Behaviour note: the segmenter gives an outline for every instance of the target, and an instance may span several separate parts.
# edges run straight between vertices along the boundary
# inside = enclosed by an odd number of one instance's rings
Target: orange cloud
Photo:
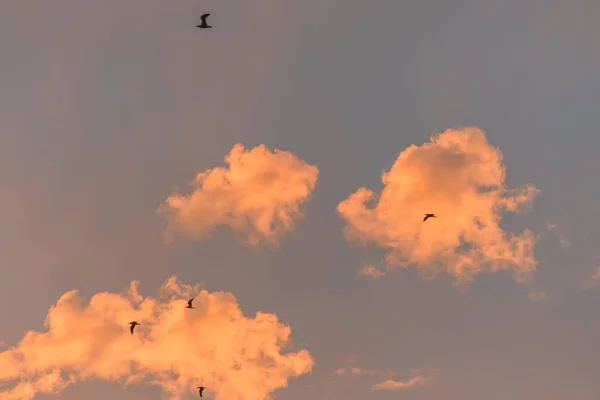
[[[190,185],[195,189],[188,195],[172,194],[157,211],[169,221],[165,235],[167,241],[172,241],[176,233],[192,239],[201,240],[218,226],[229,226],[238,236],[241,241],[249,245],[254,246],[265,243],[275,246],[283,235],[293,230],[295,223],[302,215],[299,207],[308,200],[316,184],[319,172],[316,166],[308,164],[292,153],[275,149],[273,153],[264,144],[245,151],[242,144],[236,144],[225,158],[228,167],[216,167],[200,173]]]
[[[452,274],[459,283],[469,283],[475,275],[487,271],[512,270],[517,280],[524,281],[534,272],[537,264],[533,251],[536,238],[531,231],[526,230],[519,234],[507,234],[499,226],[503,211],[524,212],[540,191],[530,184],[517,189],[507,189],[505,185],[505,171],[500,150],[488,144],[484,131],[475,127],[450,129],[433,137],[421,146],[413,145],[401,152],[390,170],[382,174],[383,189],[378,196],[363,186],[338,205],[338,213],[345,222],[344,232],[347,240],[365,245],[371,243],[388,250],[386,260],[388,268],[416,266],[431,277],[441,272]],[[422,221],[425,213],[435,213],[437,217]]]
[[[18,345],[0,353],[0,398],[7,400],[31,400],[36,393],[58,394],[71,384],[92,379],[100,379],[128,384],[157,385],[173,400],[187,397],[186,393],[195,393],[195,386],[205,386],[215,399],[240,400],[269,399],[272,392],[287,385],[289,379],[298,377],[311,371],[314,361],[307,350],[282,354],[283,347],[289,344],[291,329],[279,322],[276,315],[257,312],[254,318],[245,317],[232,293],[200,291],[199,284],[193,287],[181,284],[173,276],[162,287],[159,299],[143,298],[138,291],[138,282],[134,281],[126,294],[98,293],[87,302],[75,290],[64,294],[49,311],[45,322],[46,332],[28,331]],[[187,299],[195,295],[194,309],[185,309]],[[128,323],[135,320],[140,323],[131,336]]]

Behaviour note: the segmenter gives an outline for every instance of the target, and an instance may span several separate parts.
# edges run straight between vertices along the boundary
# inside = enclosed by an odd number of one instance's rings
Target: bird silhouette
[[[429,214],[425,214],[425,216],[423,220],[424,223],[428,218],[432,217],[435,218],[437,217],[435,216],[437,215],[433,214],[427,213]]]
[[[133,334],[135,326],[140,324],[135,321],[133,321],[129,323],[131,325],[130,330],[131,334]]]
[[[210,17],[210,13],[206,13],[201,16],[201,24],[196,27],[203,29],[210,28],[212,28],[212,26],[208,25],[206,21],[206,19],[209,15]]]
[[[194,307],[193,308],[192,303],[194,299],[195,298],[191,298],[188,302],[188,306],[185,308],[193,309]]]
[[[200,397],[203,397],[203,392],[205,388],[206,387],[201,386],[196,388],[200,389],[199,390],[199,393]]]

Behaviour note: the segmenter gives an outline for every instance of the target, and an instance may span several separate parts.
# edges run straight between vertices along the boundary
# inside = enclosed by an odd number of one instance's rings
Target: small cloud
[[[546,293],[543,291],[531,291],[528,296],[531,301],[538,302],[542,302],[546,300]]]
[[[410,379],[406,381],[400,381],[389,379],[382,382],[376,384],[371,387],[371,391],[398,391],[417,388],[428,384],[433,380],[433,376],[429,375],[415,375]]]
[[[385,273],[380,270],[380,269],[370,265],[366,266],[362,266],[358,271],[358,274],[361,276],[370,277],[376,279],[381,277],[385,275]]]
[[[433,276],[443,272],[453,275],[459,284],[468,284],[478,273],[492,273],[502,270],[512,271],[517,281],[522,282],[528,280],[536,269],[537,261],[534,256],[535,235],[528,229],[518,233],[506,233],[499,225],[504,212],[523,213],[529,209],[534,199],[541,191],[530,183],[516,189],[508,189],[505,182],[506,174],[501,151],[489,144],[484,131],[474,126],[457,129],[451,129],[431,137],[430,141],[420,145],[412,145],[400,153],[390,170],[382,174],[383,190],[378,194],[364,187],[360,188],[339,204],[337,210],[340,217],[345,222],[344,233],[347,240],[360,245],[372,244],[388,251],[385,260],[387,267],[404,267],[415,266],[426,275]],[[425,213],[435,213],[437,217],[422,221]]]
[[[219,226],[229,226],[244,244],[251,246],[263,244],[278,245],[279,239],[294,229],[296,221],[304,215],[299,208],[309,200],[317,182],[319,171],[317,167],[309,164],[290,152],[279,150],[270,151],[264,144],[246,151],[242,144],[236,144],[225,158],[228,167],[217,167],[201,172],[191,184],[193,191],[187,195],[174,193],[158,208],[157,213],[164,216],[168,222],[164,240],[171,242],[177,233],[190,239],[201,240]]]

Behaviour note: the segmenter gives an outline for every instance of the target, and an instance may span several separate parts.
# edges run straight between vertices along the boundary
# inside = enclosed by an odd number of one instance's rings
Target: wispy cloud
[[[382,175],[383,191],[378,195],[363,186],[338,205],[338,213],[346,223],[344,233],[348,240],[364,245],[371,243],[388,250],[386,261],[390,267],[407,267],[413,264],[430,276],[445,272],[453,275],[459,283],[468,283],[478,273],[511,270],[519,281],[527,280],[535,270],[537,264],[533,250],[536,239],[532,231],[526,230],[518,234],[508,234],[498,226],[504,212],[525,212],[540,191],[531,184],[515,189],[507,189],[505,185],[505,171],[500,150],[490,145],[483,131],[475,126],[458,129],[450,129],[433,137],[421,146],[413,145],[401,152],[391,169]],[[434,213],[438,216],[423,222],[424,213]]]
[[[371,265],[366,265],[368,266],[362,266],[358,271],[358,275],[363,276],[374,278],[376,279],[381,277],[385,275],[385,272],[380,269],[375,267]]]
[[[545,291],[535,290],[533,291],[531,291],[528,296],[531,301],[538,302],[543,302],[545,301],[547,296]]]
[[[229,226],[243,243],[252,246],[263,244],[277,245],[281,237],[294,229],[295,223],[303,215],[300,209],[301,205],[309,199],[317,181],[319,172],[317,167],[309,164],[290,152],[278,150],[270,151],[264,144],[246,151],[242,144],[236,144],[225,158],[228,167],[217,167],[201,172],[191,184],[194,189],[191,194],[185,195],[174,193],[159,208],[157,212],[165,217],[168,222],[165,239],[172,242],[176,233],[195,240],[202,240],[218,226]]]
[[[397,381],[390,379],[379,383],[372,386],[371,391],[397,391],[409,389],[419,386],[423,385],[429,381],[421,377],[414,377],[407,381]]]
[[[350,368],[338,368],[335,372],[336,374],[340,376],[347,375],[369,375],[373,376],[378,374],[378,371],[372,370],[363,369],[358,367],[352,367]]]
[[[384,390],[391,391],[395,391],[418,387],[430,383],[434,378],[436,370],[418,369],[413,369],[411,372],[411,378],[405,381],[402,381],[391,379],[398,374],[392,370],[379,370],[362,368],[351,364],[354,364],[355,358],[354,358],[346,362],[350,365],[336,369],[334,373],[339,376],[366,376],[377,377],[384,380],[371,386],[371,391],[379,391]]]
[[[413,377],[405,381],[401,381],[390,379],[381,382],[376,384],[371,387],[371,391],[398,391],[410,389],[414,389],[431,383],[434,378],[434,376],[425,372],[424,370],[413,370]]]
[[[244,316],[235,298],[231,293],[200,290],[199,284],[193,287],[181,284],[173,276],[163,285],[159,298],[142,297],[138,291],[138,282],[133,282],[126,294],[98,293],[87,302],[76,291],[66,292],[48,312],[45,332],[28,331],[18,345],[0,353],[0,398],[8,400],[31,400],[36,393],[60,394],[67,386],[90,379],[101,379],[129,385],[134,384],[159,386],[171,400],[179,399],[199,385],[206,386],[216,399],[252,399],[265,398],[272,392],[287,385],[288,380],[308,373],[315,362],[307,350],[282,354],[283,347],[289,345],[291,328],[280,323],[276,315],[259,312],[252,318]],[[134,320],[140,323],[132,336],[129,331],[128,323]],[[195,296],[194,309],[185,309],[187,298]]]

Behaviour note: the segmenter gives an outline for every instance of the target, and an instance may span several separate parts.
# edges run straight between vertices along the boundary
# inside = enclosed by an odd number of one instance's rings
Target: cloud
[[[193,287],[181,284],[173,276],[162,286],[158,300],[141,296],[138,291],[138,282],[134,281],[126,294],[101,293],[94,295],[87,303],[76,290],[65,293],[49,311],[45,320],[46,332],[28,331],[18,345],[0,353],[0,398],[7,400],[31,400],[36,393],[60,394],[67,386],[83,381],[99,379],[127,384],[159,386],[171,400],[178,400],[194,393],[196,386],[205,385],[217,400],[250,400],[270,398],[270,393],[287,385],[289,379],[296,378],[311,371],[314,361],[307,350],[283,354],[282,349],[289,344],[291,328],[280,323],[276,315],[259,312],[252,318],[244,316],[235,298],[231,293],[200,290],[199,285]],[[140,323],[132,336],[129,331],[128,323],[134,320]],[[187,298],[195,296],[193,311],[185,308]]]
[[[401,152],[390,170],[382,174],[383,189],[379,195],[363,186],[338,205],[337,211],[346,224],[343,231],[348,241],[364,245],[373,244],[388,251],[385,260],[388,268],[415,266],[431,277],[443,272],[453,275],[459,284],[469,283],[477,273],[510,270],[518,281],[524,281],[531,277],[537,265],[533,250],[536,238],[529,229],[517,234],[508,234],[498,226],[504,211],[519,213],[527,211],[539,190],[529,183],[515,190],[505,187],[505,171],[501,151],[488,143],[485,132],[475,126],[457,129],[450,129],[440,134],[432,136],[430,141],[420,146],[413,145]],[[424,213],[434,213],[438,216],[423,222]]]
[[[218,226],[229,226],[245,244],[252,246],[263,244],[277,245],[280,238],[294,229],[295,222],[303,216],[299,207],[309,199],[317,181],[319,172],[318,168],[305,162],[292,153],[276,149],[272,152],[264,144],[245,151],[243,144],[235,144],[225,159],[228,167],[216,167],[199,173],[194,181],[190,184],[194,189],[190,195],[172,194],[157,210],[158,214],[163,215],[168,221],[165,237],[168,242],[172,241],[177,233],[191,239],[202,240]]]
[[[391,379],[386,380],[382,382],[376,384],[371,387],[371,391],[398,391],[402,390],[413,389],[430,383],[433,379],[433,375],[426,375],[420,370],[414,370],[412,378],[406,381],[398,381]]]
[[[418,386],[425,384],[427,382],[421,377],[416,377],[406,381],[397,381],[390,379],[372,386],[371,391],[383,391],[381,390],[390,391],[396,391],[409,389]]]
[[[535,290],[529,293],[528,298],[532,301],[537,302],[541,302],[545,301],[547,296],[545,292],[543,291]]]
[[[360,268],[359,267],[358,274],[361,276],[365,276],[370,277],[376,279],[381,277],[385,275],[386,274],[379,269],[371,265],[367,265]]]

